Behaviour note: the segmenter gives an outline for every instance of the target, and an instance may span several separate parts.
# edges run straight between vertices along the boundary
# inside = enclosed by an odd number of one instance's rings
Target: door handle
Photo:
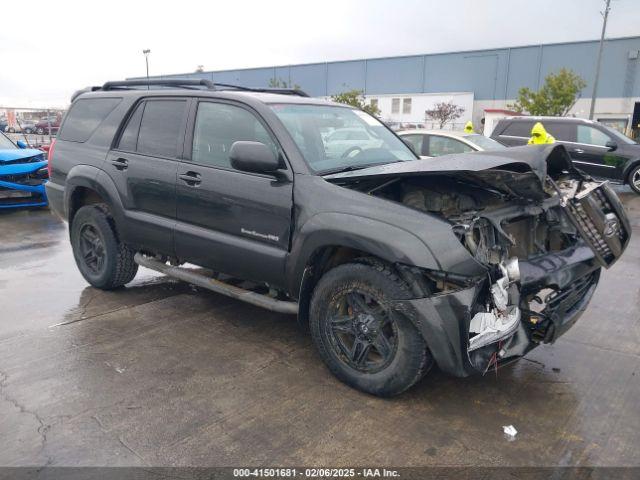
[[[573,152],[579,154],[583,154],[585,150],[577,148],[572,150]]]
[[[111,164],[115,166],[117,170],[126,170],[128,167],[128,160],[127,160],[123,158],[116,158],[118,159],[111,160]]]
[[[200,184],[201,182],[201,175],[196,172],[190,171],[183,174],[178,174],[178,178],[186,183],[190,186],[195,186]]]

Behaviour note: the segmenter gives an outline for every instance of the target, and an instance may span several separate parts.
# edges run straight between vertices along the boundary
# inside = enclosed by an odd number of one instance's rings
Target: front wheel
[[[88,205],[80,208],[72,219],[70,236],[75,260],[79,270],[85,279],[94,287],[107,290],[119,287],[131,281],[136,275],[138,266],[134,261],[134,252],[118,239],[113,220],[106,205],[98,204],[96,205]]]
[[[630,173],[628,178],[628,182],[631,188],[636,194],[640,194],[640,164],[635,166]]]
[[[310,309],[310,325],[313,340],[322,358],[334,375],[347,384],[364,392],[385,397],[396,395],[413,386],[429,369],[433,363],[423,338],[409,319],[392,308],[392,300],[406,299],[411,297],[408,287],[385,265],[374,260],[361,263],[343,264],[331,270],[321,278],[313,293]]]

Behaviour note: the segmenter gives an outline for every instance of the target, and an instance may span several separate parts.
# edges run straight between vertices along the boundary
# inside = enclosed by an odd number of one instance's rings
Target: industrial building
[[[588,84],[569,114],[581,117],[588,117],[599,41],[576,42],[509,47],[494,49],[353,60],[165,75],[160,78],[205,78],[215,82],[235,84],[250,87],[267,87],[274,82],[299,87],[313,96],[326,97],[353,89],[362,90],[368,102],[377,103],[383,120],[395,122],[425,123],[425,111],[437,102],[450,100],[466,109],[463,115],[456,121],[458,125],[470,119],[479,124],[486,116],[485,110],[506,109],[516,98],[520,87],[537,89],[542,85],[546,76],[564,67],[580,75]],[[640,123],[640,37],[605,39],[603,57],[594,118],[627,132]]]

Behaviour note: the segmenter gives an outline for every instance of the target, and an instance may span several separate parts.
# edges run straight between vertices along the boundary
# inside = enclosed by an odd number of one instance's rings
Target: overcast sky
[[[191,72],[201,65],[207,70],[225,69],[450,51],[593,39],[600,38],[602,0],[321,0],[195,1],[191,0],[155,1],[122,0],[92,1],[28,1],[5,0],[0,8],[3,20],[0,30],[0,106],[65,106],[73,90],[107,81],[145,75],[143,48],[150,48],[150,74]],[[607,35],[613,37],[640,35],[640,0],[613,0]]]

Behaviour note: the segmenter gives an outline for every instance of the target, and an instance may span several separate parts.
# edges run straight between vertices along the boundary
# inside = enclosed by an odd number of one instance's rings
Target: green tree
[[[360,109],[374,116],[379,116],[381,112],[377,105],[371,104],[372,103],[367,104],[363,95],[363,91],[355,89],[331,96],[331,99],[335,102],[350,105]]]
[[[581,94],[582,89],[587,85],[584,79],[569,69],[563,68],[556,73],[552,73],[547,76],[541,89],[537,92],[533,91],[527,87],[520,88],[518,95],[517,101],[508,107],[520,112],[524,112],[534,115],[565,116],[575,104]]]
[[[297,84],[292,84],[290,81],[288,82],[280,78],[271,77],[269,81],[269,88],[275,88],[290,89],[301,90],[301,87]]]

